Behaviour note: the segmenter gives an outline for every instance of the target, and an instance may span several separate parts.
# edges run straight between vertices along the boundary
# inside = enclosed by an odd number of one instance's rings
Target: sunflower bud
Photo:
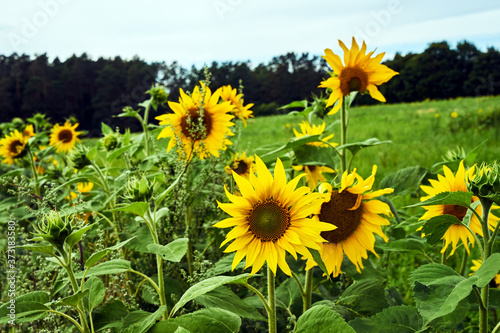
[[[151,100],[152,105],[155,109],[156,110],[159,105],[164,105],[167,101],[168,95],[165,91],[163,86],[155,86],[150,89],[150,90],[146,91],[146,93],[150,94],[152,98],[152,102]]]
[[[48,241],[62,253],[64,248],[63,245],[66,238],[71,234],[72,230],[70,223],[65,219],[63,220],[59,214],[55,211],[51,211],[42,221],[38,223],[38,236],[42,237]]]
[[[151,197],[153,193],[154,183],[150,183],[145,176],[142,176],[141,179],[133,178],[129,181],[126,187],[127,193],[125,196],[127,200],[128,199],[132,201],[147,201]]]
[[[63,176],[62,173],[62,171],[60,167],[53,165],[49,165],[46,169],[45,171],[45,175],[50,179],[56,180]]]
[[[105,148],[107,151],[111,151],[119,147],[120,145],[119,137],[118,134],[114,133],[110,133],[112,134],[106,134],[104,138],[102,139],[102,143]]]
[[[77,149],[73,150],[73,151],[70,156],[70,161],[74,167],[74,168],[78,169],[82,169],[86,166],[91,164],[90,160],[87,157],[87,149],[83,146],[79,146]]]
[[[500,206],[500,165],[495,162],[491,165],[483,163],[477,172],[468,174],[467,184],[468,188],[472,193],[480,198],[480,199],[489,201],[494,203]]]

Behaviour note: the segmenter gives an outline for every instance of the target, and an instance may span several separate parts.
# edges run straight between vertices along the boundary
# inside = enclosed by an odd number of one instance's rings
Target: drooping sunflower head
[[[254,173],[256,172],[254,158],[252,155],[247,157],[245,152],[240,153],[242,154],[236,153],[233,160],[230,165],[226,166],[225,169],[226,172],[231,175],[233,171],[237,174],[243,177],[248,179],[250,172]]]
[[[247,125],[246,119],[253,117],[253,113],[250,109],[255,104],[250,103],[244,106],[243,94],[238,94],[236,88],[233,89],[230,85],[222,86],[221,97],[222,101],[230,101],[234,108],[232,111],[236,116],[242,120],[246,128]]]
[[[351,49],[349,50],[343,42],[339,40],[339,44],[344,52],[344,64],[339,56],[333,53],[332,49],[326,49],[323,57],[333,69],[333,76],[322,82],[319,87],[332,89],[331,93],[327,103],[327,107],[334,104],[336,101],[340,101],[328,114],[335,114],[342,105],[344,97],[348,96],[352,92],[357,91],[362,93],[369,92],[370,96],[375,99],[385,103],[385,99],[376,86],[386,82],[398,73],[385,66],[380,63],[385,53],[381,53],[372,58],[374,51],[366,54],[367,45],[363,42],[361,50],[353,36]]]
[[[299,124],[301,132],[299,132],[294,128],[293,130],[296,138],[299,138],[310,135],[323,135],[326,125],[324,121],[321,125],[311,125],[308,121],[304,121]],[[334,134],[332,134],[321,138],[321,142],[310,142],[306,144],[319,147],[329,147],[329,145],[337,146],[337,143],[329,142],[329,140],[333,138]]]
[[[219,157],[219,150],[225,150],[227,145],[232,144],[226,137],[234,134],[228,129],[235,124],[230,121],[235,116],[228,114],[234,107],[228,102],[218,103],[221,92],[219,88],[213,95],[210,89],[202,83],[200,89],[197,85],[189,97],[181,88],[179,102],[167,102],[174,113],[170,114],[166,114],[156,117],[160,121],[160,125],[168,125],[158,134],[158,139],[163,138],[171,138],[167,148],[167,152],[177,145],[180,157],[187,160],[191,159],[193,151],[201,160],[211,155]]]
[[[377,168],[374,164],[371,176],[365,180],[354,171],[350,173],[344,172],[339,189],[333,189],[329,183],[320,184],[319,190],[327,196],[327,200],[322,204],[318,220],[337,226],[335,230],[322,232],[321,236],[327,241],[320,244],[320,253],[330,276],[337,277],[341,272],[341,267],[343,260],[343,255],[346,254],[348,258],[356,267],[359,273],[364,267],[361,259],[367,258],[367,250],[377,255],[374,249],[375,239],[374,234],[377,234],[387,242],[388,240],[380,226],[391,224],[386,218],[379,215],[392,216],[389,206],[382,201],[373,199],[385,194],[392,193],[393,189],[387,188],[371,192]],[[312,259],[308,261],[308,268],[312,267],[315,263]]]
[[[34,129],[32,124],[28,124],[23,131],[23,138],[24,136],[27,140],[28,139],[32,137],[35,136]]]
[[[67,120],[64,125],[60,126],[59,124],[54,125],[51,132],[49,144],[56,147],[56,150],[58,153],[63,152],[68,152],[72,150],[75,145],[75,143],[81,140],[77,137],[83,132],[77,132],[76,129],[79,125],[77,122],[73,125]]]
[[[19,131],[15,130],[10,133],[0,140],[0,153],[3,157],[2,163],[9,164],[13,164],[16,159],[21,158],[26,154],[27,150],[25,149],[28,141]]]
[[[285,274],[291,275],[291,271],[285,260],[286,251],[297,259],[297,252],[304,255],[310,254],[306,247],[318,249],[318,243],[325,240],[319,235],[323,231],[333,230],[336,226],[320,222],[315,218],[310,218],[311,214],[318,213],[324,197],[317,193],[311,193],[307,187],[296,188],[301,176],[287,182],[286,175],[282,162],[278,159],[274,171],[274,178],[261,159],[256,156],[256,165],[257,175],[251,172],[248,180],[233,171],[233,176],[242,196],[235,196],[226,190],[226,194],[231,203],[218,203],[219,208],[232,216],[213,225],[219,228],[234,227],[226,236],[221,246],[234,240],[223,252],[236,252],[232,265],[233,269],[246,255],[246,268],[252,266],[251,274],[256,273],[266,261],[275,275],[278,265]]]
[[[462,160],[455,175],[446,165],[443,165],[443,175],[437,174],[438,179],[429,179],[430,185],[420,185],[421,189],[428,195],[422,197],[421,201],[427,200],[442,192],[467,192],[467,186],[466,179],[471,178],[470,175],[476,174],[474,166],[466,171]],[[474,235],[464,226],[460,224],[455,224],[450,226],[443,236],[445,243],[440,253],[445,252],[451,243],[452,249],[449,256],[453,255],[460,241],[464,244],[465,249],[469,252],[469,241],[474,247]],[[435,205],[422,207],[427,210],[420,220],[427,220],[433,217],[441,215],[454,215],[458,220],[463,221],[467,213],[467,208],[459,205]],[[480,222],[475,215],[472,215],[469,227],[473,232],[481,236],[483,235]],[[491,214],[488,220],[489,228],[493,230],[499,219],[495,216]],[[480,204],[475,208],[480,217],[482,213],[482,208]],[[473,195],[471,202],[472,203],[480,199]],[[499,207],[495,206],[491,209],[496,209]]]
[[[312,191],[318,186],[318,182],[325,182],[326,179],[323,173],[335,173],[336,171],[326,166],[312,165],[303,165],[293,166],[292,164],[292,168],[298,171],[304,171],[305,175],[306,182],[311,190]]]

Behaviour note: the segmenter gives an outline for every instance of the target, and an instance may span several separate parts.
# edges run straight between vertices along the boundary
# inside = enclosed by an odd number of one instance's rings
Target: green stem
[[[83,327],[75,320],[71,317],[67,315],[66,314],[56,310],[48,309],[47,312],[54,313],[59,315],[69,320],[78,328],[80,332],[85,333],[85,331]]]
[[[37,195],[40,196],[41,194],[40,188],[39,185],[38,178],[36,170],[34,163],[34,159],[30,148],[28,146],[28,151],[30,162],[30,164],[34,179],[35,179],[35,190]]]
[[[146,157],[149,156],[150,152],[149,145],[148,123],[149,112],[151,104],[152,98],[145,109],[145,111],[142,125],[144,134],[145,145]]]
[[[157,284],[150,278],[144,274],[138,271],[132,269],[128,272],[134,273],[144,278],[144,280],[148,281],[157,292],[160,296],[160,290]]]
[[[484,245],[483,259],[483,263],[488,259],[491,254],[491,247],[489,246],[490,238],[490,232],[488,226],[488,222],[489,212],[493,203],[489,200],[480,198],[483,214],[481,224],[483,233]],[[484,307],[480,307],[479,319],[479,323],[480,333],[484,333],[488,332],[488,319],[489,297],[489,284],[486,284],[481,290],[481,298],[483,306]]]
[[[268,317],[269,329],[269,333],[275,333],[277,332],[276,321],[276,309],[275,286],[275,278],[274,274],[269,267],[267,267],[268,283],[268,302],[269,306]]]
[[[72,263],[71,258],[71,252],[68,256],[68,257],[66,265],[63,266],[67,272],[69,278],[72,286],[73,292],[76,293],[79,289],[76,279],[72,270],[71,263]],[[82,325],[83,329],[82,333],[83,332],[89,332],[89,330],[87,322],[84,313],[82,301],[80,300],[77,305],[77,309],[79,310],[80,321]]]
[[[303,300],[303,312],[307,311],[311,306],[312,300],[313,275],[313,271],[314,267],[312,268],[306,272],[305,285],[305,290]]]
[[[347,115],[345,103],[345,99],[343,104],[342,102],[340,118],[341,118],[341,146],[345,145],[347,141]],[[346,156],[347,150],[344,146],[344,148],[342,148],[341,157],[341,174],[345,173],[343,172],[346,171],[350,172],[346,168]]]
[[[465,272],[467,264],[468,254],[467,250],[464,247],[464,253],[462,263],[461,265],[459,274],[463,276]]]
[[[500,323],[499,321],[493,330],[492,333],[497,333],[500,329]]]
[[[263,294],[257,289],[254,287],[248,284],[243,284],[243,286],[244,286],[255,293],[261,300],[265,308],[267,313],[269,314],[271,310],[269,305]]]
[[[185,217],[186,230],[185,232],[186,236],[188,239],[188,248],[186,253],[186,257],[188,265],[189,276],[193,276],[193,264],[192,247],[190,233],[190,224],[192,213],[192,209],[190,205],[188,208],[187,206],[187,211]]]

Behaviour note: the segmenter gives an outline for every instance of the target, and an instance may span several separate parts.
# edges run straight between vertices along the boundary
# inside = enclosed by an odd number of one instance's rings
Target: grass
[[[382,104],[364,107],[354,107],[349,112],[348,142],[364,141],[369,138],[376,137],[381,140],[391,140],[393,144],[385,144],[367,148],[358,153],[353,164],[364,177],[370,174],[373,163],[378,165],[378,178],[382,179],[384,175],[394,172],[401,168],[418,165],[429,169],[449,151],[461,146],[467,153],[485,140],[487,140],[476,161],[493,161],[500,156],[499,136],[498,131],[500,124],[500,96],[496,97],[464,98],[404,104]],[[239,140],[238,150],[246,150],[249,154],[270,144],[283,144],[293,137],[293,127],[298,128],[298,124],[305,119],[301,116],[281,115],[250,119]],[[335,134],[334,140],[340,138],[338,121],[339,113],[326,118],[327,127]],[[455,111],[457,115],[456,119],[451,116]],[[314,123],[321,124],[319,119]]]

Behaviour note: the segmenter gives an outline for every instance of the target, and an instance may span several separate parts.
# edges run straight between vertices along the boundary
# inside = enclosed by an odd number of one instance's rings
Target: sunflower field
[[[171,101],[165,88],[155,84],[137,110],[127,106],[117,117],[132,117],[143,127],[140,134],[102,124],[101,139],[85,139],[76,119],[55,125],[43,114],[1,125],[0,154],[0,232],[1,266],[0,327],[3,332],[121,332],[130,333],[319,332],[401,332],[500,332],[500,235],[500,166],[496,161],[498,150],[497,120],[500,116],[497,97],[431,102],[405,106],[383,104],[367,108],[350,108],[357,95],[366,94],[377,101],[387,102],[378,88],[399,73],[380,63],[385,53],[376,54],[353,38],[350,49],[340,40],[341,56],[326,48],[324,57],[331,69],[330,77],[318,83],[326,95],[281,106],[287,116],[253,118],[251,101],[245,101],[243,87],[212,87],[209,74],[190,91],[180,90],[179,100]],[[169,107],[169,113],[156,115],[153,124],[147,121],[160,105]],[[468,111],[473,103],[483,103],[484,109]]]

